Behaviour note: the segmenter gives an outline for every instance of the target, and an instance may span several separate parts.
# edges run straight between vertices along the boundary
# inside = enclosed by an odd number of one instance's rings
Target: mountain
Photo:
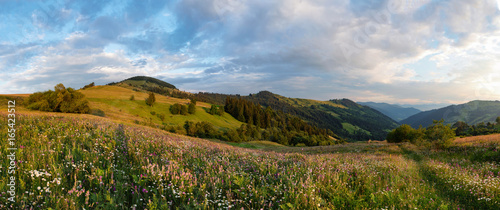
[[[365,102],[356,102],[359,104],[367,106],[377,110],[398,122],[411,116],[421,112],[420,110],[413,108],[407,108],[397,105],[385,103]]]
[[[398,126],[397,122],[378,111],[369,107],[360,105],[348,99],[333,100],[327,101],[320,101],[307,99],[289,98],[272,93],[268,91],[262,91],[248,96],[218,94],[212,93],[199,93],[195,95],[198,100],[216,104],[223,105],[226,97],[231,97],[242,98],[258,104],[296,116],[308,122],[321,128],[329,129],[341,137],[353,140],[385,139],[387,132]]]
[[[417,109],[421,111],[428,111],[430,110],[442,108],[453,104],[447,103],[436,103],[434,104],[397,104],[400,106],[406,108],[413,108]]]
[[[436,109],[419,113],[400,121],[401,124],[406,124],[410,125],[416,129],[419,125],[426,127],[432,124],[434,120],[439,120],[444,119],[446,124],[453,124],[456,122],[461,121],[465,122],[470,125],[475,124],[482,122],[494,122],[497,117],[500,116],[500,101],[483,101],[475,100],[477,101],[472,101],[465,104],[455,105],[451,105],[440,109]]]

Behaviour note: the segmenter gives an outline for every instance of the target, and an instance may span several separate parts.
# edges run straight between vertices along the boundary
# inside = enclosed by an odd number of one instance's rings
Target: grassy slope
[[[344,105],[331,102],[332,101],[321,101],[309,99],[293,98],[288,98],[280,95],[276,95],[279,99],[284,101],[293,106],[298,107],[308,107],[314,105],[320,105],[325,104],[323,105],[328,105],[341,108],[348,108],[344,106]]]
[[[499,209],[500,175],[498,163],[490,160],[488,155],[477,158],[476,154],[499,149],[500,135],[456,139],[455,145],[448,151],[431,151],[418,148],[408,144],[388,144],[384,142],[359,143],[331,146],[301,148],[283,147],[264,142],[249,142],[246,147],[262,145],[264,151],[234,147],[226,144],[170,134],[161,130],[135,125],[122,126],[107,119],[89,115],[32,112],[27,114],[18,112],[17,129],[17,146],[24,146],[17,151],[18,169],[17,202],[11,207],[5,196],[0,197],[0,208],[71,209],[87,208],[106,209],[128,209],[134,206],[139,209],[199,208],[208,209],[223,208],[270,209],[342,209]],[[0,170],[0,191],[7,192],[8,176],[5,167]],[[6,124],[6,110],[0,110],[0,123]],[[6,156],[5,142],[0,145],[0,155]],[[4,158],[0,160],[2,166],[8,166],[8,159]],[[6,139],[6,129],[1,129],[0,137]]]
[[[205,109],[211,107],[208,103],[197,102],[197,110],[195,114],[186,116],[180,115],[172,115],[169,110],[171,105],[176,103],[185,104],[189,103],[189,99],[180,99],[156,94],[156,102],[154,106],[150,107],[145,104],[145,100],[148,96],[148,93],[134,91],[131,89],[115,86],[97,86],[83,90],[79,90],[89,99],[92,109],[100,109],[104,111],[107,117],[124,121],[131,122],[136,120],[145,121],[152,119],[154,123],[160,124],[165,123],[169,125],[183,125],[186,120],[197,122],[206,121],[211,123],[217,127],[222,128],[238,128],[242,123],[238,121],[228,114],[221,116],[211,115],[206,112]],[[151,114],[151,111],[165,115],[165,118],[163,122],[158,117]],[[132,101],[128,99],[134,94],[136,100]]]

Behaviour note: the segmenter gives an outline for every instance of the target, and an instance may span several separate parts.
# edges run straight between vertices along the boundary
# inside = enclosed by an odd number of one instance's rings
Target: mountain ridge
[[[475,100],[467,103],[456,105],[451,105],[443,108],[426,111],[416,114],[405,119],[399,122],[402,124],[407,124],[415,128],[421,126],[426,127],[432,124],[433,120],[439,120],[444,119],[445,124],[453,124],[459,121],[464,122],[468,124],[476,124],[482,122],[495,122],[496,117],[500,116],[500,101],[495,101]]]

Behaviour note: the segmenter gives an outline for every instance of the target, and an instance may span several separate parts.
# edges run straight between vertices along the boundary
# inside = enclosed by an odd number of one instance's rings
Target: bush
[[[152,115],[156,115],[156,112],[155,111],[151,111],[150,114]]]
[[[88,101],[82,93],[76,91],[72,88],[65,88],[63,84],[59,84],[54,87],[54,91],[51,90],[43,92],[37,92],[29,96],[26,102],[27,108],[35,110],[54,112],[75,113],[90,113],[90,109]]]
[[[404,124],[399,127],[388,133],[387,137],[387,141],[390,143],[409,142],[415,143],[416,140],[422,138],[423,136],[423,131],[414,129],[410,125]]]
[[[105,117],[105,115],[104,111],[103,111],[99,109],[92,109],[91,112],[92,115],[100,116],[101,117]]]
[[[452,143],[455,137],[455,131],[449,126],[443,124],[444,120],[434,121],[433,125],[429,126],[426,130],[421,127],[418,129],[414,129],[410,126],[405,124],[399,127],[388,133],[387,140],[389,143],[410,142],[417,145],[424,146],[429,146],[433,143],[437,148],[444,149],[448,148]]]
[[[426,139],[427,139],[432,142],[439,148],[444,149],[448,148],[452,144],[454,139],[456,138],[455,132],[450,126],[446,125],[443,124],[444,120],[442,120],[438,121],[434,120],[432,125],[431,126],[427,128],[426,135]]]
[[[211,105],[211,107],[209,111],[209,114],[213,115],[217,115],[222,116],[224,112],[224,110],[223,106]]]
[[[191,114],[195,114],[196,111],[196,107],[195,103],[191,102],[188,107],[188,113]]]
[[[132,96],[129,98],[129,100],[134,101],[135,100],[135,96],[134,95],[130,95]]]
[[[161,121],[164,121],[165,117],[165,115],[163,114],[158,113],[157,116]]]
[[[181,105],[180,114],[183,115],[188,115],[189,114],[188,111],[188,107],[185,105]]]

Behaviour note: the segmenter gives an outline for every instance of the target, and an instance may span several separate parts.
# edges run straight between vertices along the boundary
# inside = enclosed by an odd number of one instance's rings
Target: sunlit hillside
[[[99,109],[103,111],[106,117],[131,122],[139,121],[143,122],[147,122],[151,121],[157,124],[178,125],[183,126],[186,120],[196,122],[207,121],[220,128],[238,128],[242,123],[238,121],[228,114],[221,116],[211,115],[206,111],[211,105],[201,102],[197,102],[196,113],[193,115],[172,115],[169,110],[171,105],[176,103],[185,104],[189,103],[189,99],[182,99],[156,94],[156,103],[151,107],[145,103],[145,99],[149,97],[147,91],[135,91],[131,88],[127,88],[116,86],[97,86],[90,88],[80,90],[90,102],[91,109]],[[156,114],[165,114],[165,119],[161,120]],[[135,100],[129,100],[133,94]],[[155,115],[151,114],[153,111]]]

